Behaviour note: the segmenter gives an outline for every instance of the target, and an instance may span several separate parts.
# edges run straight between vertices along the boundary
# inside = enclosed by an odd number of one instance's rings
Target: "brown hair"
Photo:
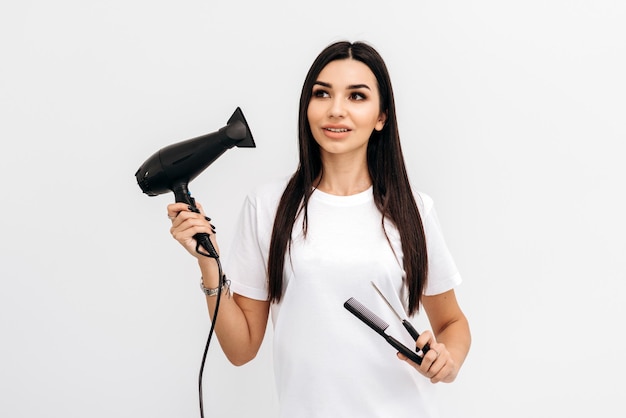
[[[380,110],[387,116],[385,125],[381,131],[374,130],[369,140],[367,152],[367,164],[373,184],[373,192],[375,203],[382,214],[381,223],[386,218],[392,221],[399,231],[403,254],[403,266],[406,273],[405,283],[409,293],[408,306],[410,315],[418,311],[421,297],[427,278],[427,255],[425,237],[420,216],[409,181],[400,144],[392,87],[387,67],[378,52],[366,43],[341,41],[331,44],[318,55],[309,70],[302,87],[299,108],[299,165],[287,184],[278,206],[271,239],[268,264],[269,300],[276,303],[282,298],[285,255],[291,244],[291,235],[296,218],[303,210],[303,231],[306,237],[307,223],[307,205],[315,186],[314,181],[321,175],[322,165],[319,146],[314,139],[308,122],[307,111],[314,84],[323,68],[332,60],[353,59],[365,63],[376,77],[380,96]]]

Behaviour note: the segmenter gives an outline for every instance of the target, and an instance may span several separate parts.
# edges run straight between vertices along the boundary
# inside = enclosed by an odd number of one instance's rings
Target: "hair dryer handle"
[[[207,256],[217,259],[219,255],[210,239],[209,235],[205,233],[199,233],[193,236],[198,245],[196,247],[196,251],[201,254]],[[188,204],[190,210],[196,213],[200,213],[200,211],[195,204],[195,200],[191,195],[186,184],[182,184],[172,188],[175,196],[175,201],[178,203],[184,203]],[[208,253],[204,253],[198,250],[201,245]]]

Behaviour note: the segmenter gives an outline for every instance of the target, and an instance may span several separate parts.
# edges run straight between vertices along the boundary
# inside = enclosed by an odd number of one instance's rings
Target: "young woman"
[[[262,342],[270,312],[272,316],[275,376],[282,417],[429,417],[434,414],[433,383],[454,381],[468,353],[471,338],[468,323],[456,300],[454,289],[462,280],[443,239],[431,198],[411,190],[399,141],[393,92],[386,65],[375,49],[364,43],[337,42],[324,49],[314,61],[305,79],[301,95],[299,117],[299,165],[292,177],[259,187],[245,199],[237,232],[224,270],[231,284],[221,301],[215,331],[226,357],[237,366],[253,360]],[[168,205],[172,235],[198,260],[204,288],[220,292],[216,260],[197,254],[193,235],[207,232],[218,249],[212,226],[202,213],[190,212],[185,204]],[[395,350],[343,307],[348,298],[354,298],[390,325],[386,332],[416,351],[429,344],[420,366]],[[413,341],[371,282],[383,293],[395,309],[411,321],[423,312],[432,326]],[[208,311],[213,315],[216,297],[207,295]]]

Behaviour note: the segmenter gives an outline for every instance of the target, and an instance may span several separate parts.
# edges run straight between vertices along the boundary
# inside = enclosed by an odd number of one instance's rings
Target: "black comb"
[[[393,337],[383,332],[390,326],[386,322],[372,312],[357,300],[351,297],[344,303],[344,307],[381,336],[393,347],[416,363],[421,364],[423,358],[416,353],[405,346]]]

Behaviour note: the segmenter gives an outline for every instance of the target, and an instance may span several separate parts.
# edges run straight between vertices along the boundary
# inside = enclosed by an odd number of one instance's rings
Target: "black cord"
[[[200,368],[198,380],[199,401],[200,413],[201,418],[204,418],[203,401],[203,387],[202,389],[203,374],[210,343],[213,335],[218,313],[223,288],[225,281],[221,263],[219,259],[219,255],[211,242],[209,234],[203,233],[199,233],[193,236],[196,241],[196,246],[195,250],[198,254],[215,259],[218,266],[219,280],[217,298],[210,329],[205,346]],[[176,198],[176,202],[180,202],[187,203],[189,210],[196,213],[201,213],[195,204],[195,200],[188,191],[187,184],[183,183],[173,188]],[[210,222],[211,218],[205,217],[206,220]],[[202,247],[206,252],[201,250]]]
[[[218,266],[219,276],[218,292],[212,322],[205,346],[200,368],[198,380],[199,402],[200,414],[201,418],[204,418],[203,401],[203,388],[202,384],[203,380],[203,374],[210,343],[213,335],[218,313],[225,277],[223,273],[222,266],[219,257],[212,247],[207,249],[208,253],[205,253],[199,250],[200,245],[199,242],[196,248],[196,252],[205,256],[210,257],[215,259]]]

